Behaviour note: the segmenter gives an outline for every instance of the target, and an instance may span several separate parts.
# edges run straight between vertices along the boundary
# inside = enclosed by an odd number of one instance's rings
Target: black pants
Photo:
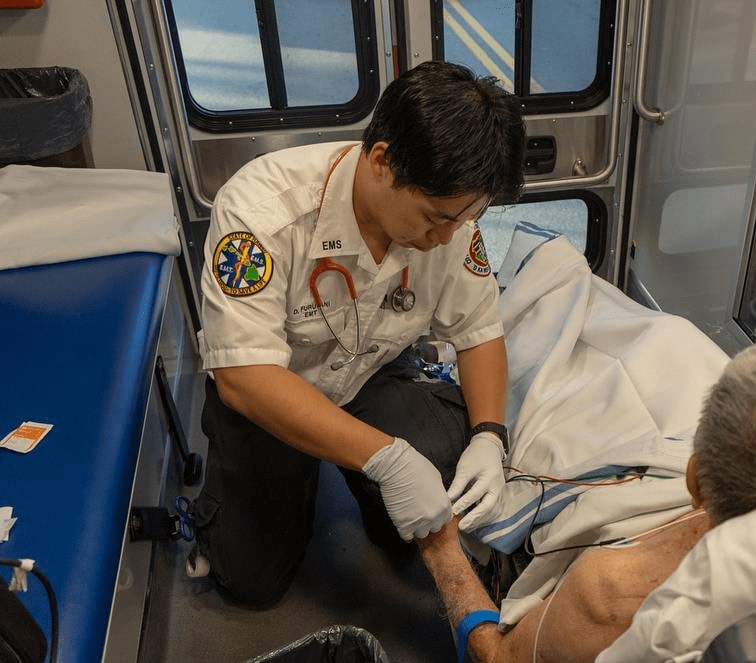
[[[320,461],[280,441],[221,402],[213,381],[208,377],[202,427],[209,440],[206,475],[203,489],[193,505],[199,549],[210,560],[211,572],[219,586],[235,600],[251,607],[266,608],[278,601],[291,584],[311,538]],[[402,362],[393,362],[374,375],[343,410],[392,436],[404,438],[438,467],[447,488],[452,481],[458,459],[468,441],[469,423],[460,387],[438,380],[431,382],[412,380],[417,373]],[[393,552],[406,545],[400,538],[383,505],[378,485],[359,472],[340,468],[359,506],[366,532],[372,541]]]

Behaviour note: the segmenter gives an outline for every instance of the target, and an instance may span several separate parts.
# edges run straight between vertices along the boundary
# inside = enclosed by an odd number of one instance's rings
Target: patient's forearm
[[[469,563],[459,543],[457,525],[458,517],[436,533],[417,541],[425,564],[433,576],[446,609],[448,618],[455,629],[465,615],[478,610],[490,610],[499,611],[499,607],[494,604]],[[513,632],[503,635],[494,623],[483,623],[471,633],[468,643],[468,650],[476,661],[483,663],[506,663],[524,660],[517,657],[513,648]]]
[[[498,610],[487,593],[474,572],[460,545],[456,523],[460,518],[456,517],[453,522],[448,524],[439,532],[417,541],[424,561],[435,580],[444,602],[449,619],[456,625],[467,613],[476,610]]]

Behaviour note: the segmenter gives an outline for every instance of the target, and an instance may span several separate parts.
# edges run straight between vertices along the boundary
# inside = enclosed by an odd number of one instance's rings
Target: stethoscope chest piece
[[[391,305],[395,312],[408,312],[412,310],[415,304],[415,293],[407,287],[399,286],[394,291],[391,297]]]

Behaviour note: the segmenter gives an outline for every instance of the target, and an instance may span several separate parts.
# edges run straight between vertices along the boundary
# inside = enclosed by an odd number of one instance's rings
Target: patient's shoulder
[[[590,549],[580,556],[568,573],[574,593],[584,602],[584,607],[598,624],[609,620],[616,621],[622,615],[631,617],[644,598],[670,576],[682,559],[710,527],[708,517],[702,512],[690,514],[684,518],[673,521],[661,528],[639,536],[623,545]],[[612,614],[606,606],[615,606],[619,614]]]
[[[582,663],[594,660],[598,653],[607,647],[628,628],[636,611],[644,598],[637,582],[637,557],[618,550],[594,549],[583,553],[568,571],[561,583],[539,612],[532,616],[533,621],[540,619],[540,624],[536,629],[539,635],[534,638],[534,648],[537,662],[547,661],[568,660]],[[569,652],[569,658],[564,657],[565,652]]]
[[[532,615],[530,621],[541,621],[536,629],[541,635],[534,640],[539,661],[562,660],[560,652],[570,651],[574,661],[591,661],[629,627],[633,617],[643,600],[671,574],[684,556],[700,538],[708,527],[708,518],[698,517],[671,523],[662,529],[652,532],[622,546],[594,548],[584,551],[568,570],[561,583],[541,610]]]
[[[612,549],[597,549],[584,552],[570,570],[562,589],[573,597],[574,609],[581,613],[585,622],[594,625],[615,626],[619,628],[626,628],[643,599],[660,580],[653,584],[656,579],[648,576],[648,558],[638,550]]]

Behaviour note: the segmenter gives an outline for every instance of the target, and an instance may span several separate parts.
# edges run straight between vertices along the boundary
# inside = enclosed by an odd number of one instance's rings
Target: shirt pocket
[[[416,305],[410,312],[396,312],[390,309],[383,309],[376,314],[381,317],[373,330],[369,341],[378,345],[381,350],[387,350],[383,355],[390,355],[391,360],[403,350],[421,337],[430,333],[430,327],[433,316],[433,309]]]
[[[346,324],[348,307],[344,306],[336,310],[324,310],[328,321],[328,325],[317,308],[312,308],[312,314],[298,319],[287,319],[285,325],[288,344],[292,350],[291,364],[299,368],[310,367],[323,362],[338,344],[335,335],[343,334]],[[333,332],[329,330],[329,324]]]

